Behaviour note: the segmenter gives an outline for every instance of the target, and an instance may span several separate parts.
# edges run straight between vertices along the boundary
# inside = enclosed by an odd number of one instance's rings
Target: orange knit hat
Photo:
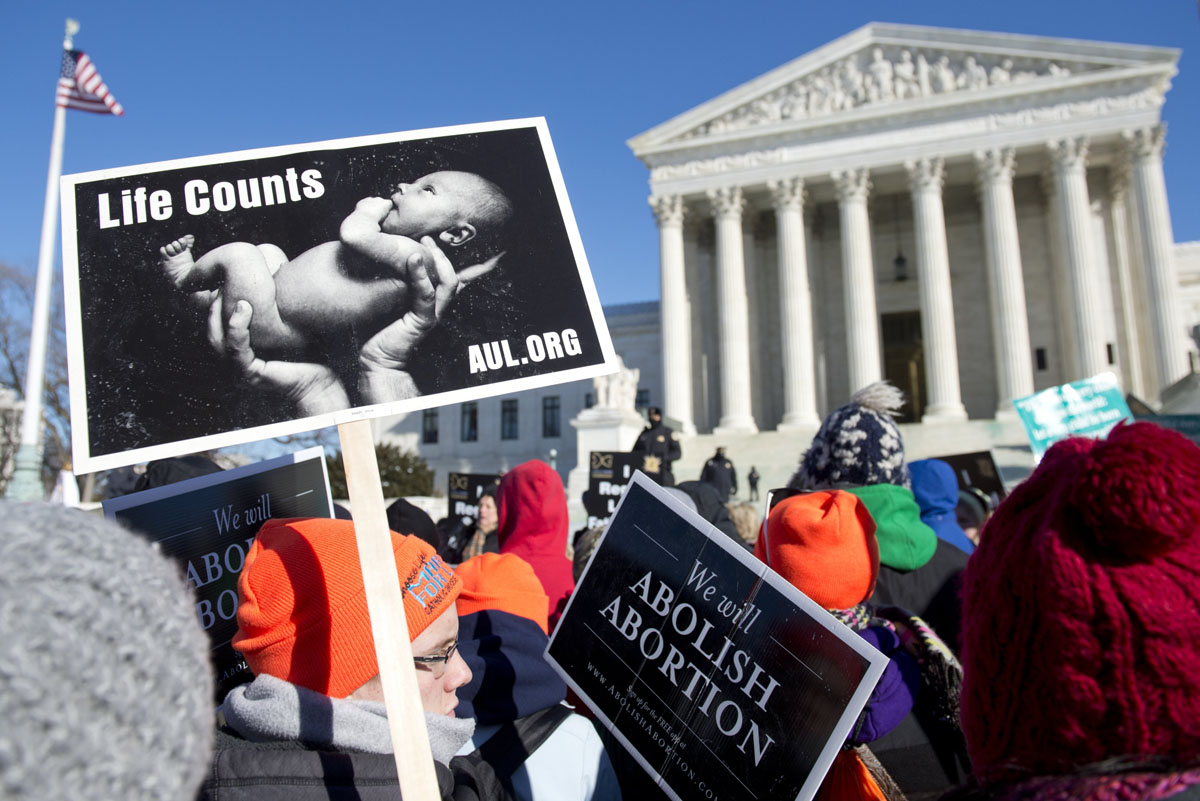
[[[231,644],[242,653],[254,674],[268,674],[332,697],[344,698],[379,673],[353,523],[347,520],[314,518],[266,521],[254,541],[239,580],[238,631]],[[391,532],[393,553],[401,582],[410,640],[414,638],[455,601],[462,584],[429,544],[416,537]]]
[[[801,494],[783,500],[772,509],[767,520],[767,539],[760,535],[754,554],[824,609],[847,609],[855,606],[872,595],[879,567],[879,556],[874,523],[863,501],[849,492],[836,490]]]
[[[525,560],[514,554],[485,553],[457,565],[455,572],[462,582],[462,589],[458,602],[458,612],[460,616],[484,610],[499,610],[534,621],[548,634],[548,597],[532,568]]]

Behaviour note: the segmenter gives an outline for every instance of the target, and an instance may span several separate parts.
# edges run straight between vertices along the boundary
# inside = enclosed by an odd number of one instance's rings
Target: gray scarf
[[[393,749],[384,703],[333,698],[263,673],[249,683],[237,687],[228,694],[220,710],[227,724],[243,737],[253,742],[299,741],[309,745],[378,754],[392,753]],[[432,751],[436,761],[445,765],[474,732],[474,719],[462,719],[425,712],[425,720]]]

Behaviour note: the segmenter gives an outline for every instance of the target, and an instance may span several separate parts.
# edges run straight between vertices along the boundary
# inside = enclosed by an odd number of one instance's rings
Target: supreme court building
[[[1180,52],[1163,48],[888,24],[870,24],[632,138],[628,145],[650,171],[650,200],[660,231],[663,406],[688,431],[738,432],[812,426],[856,389],[884,377],[901,387],[911,399],[907,419],[929,421],[1011,417],[1011,400],[1043,388],[1113,370],[1126,390],[1149,400],[1188,372],[1191,343],[1182,315],[1163,165],[1164,130],[1160,114]]]

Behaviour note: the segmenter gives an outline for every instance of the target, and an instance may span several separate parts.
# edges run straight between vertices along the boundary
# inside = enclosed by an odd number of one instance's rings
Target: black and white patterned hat
[[[903,443],[893,415],[904,405],[903,392],[886,382],[875,382],[855,392],[848,403],[827,416],[804,456],[798,469],[789,482],[790,488],[825,489],[840,486],[862,486],[878,484],[893,484],[910,488],[911,480],[904,453]]]

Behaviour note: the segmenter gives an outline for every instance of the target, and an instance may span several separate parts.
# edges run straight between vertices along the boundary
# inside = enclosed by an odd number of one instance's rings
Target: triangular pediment
[[[769,129],[834,122],[853,114],[901,112],[920,104],[966,102],[1024,91],[1034,94],[1121,73],[1160,73],[1167,78],[1174,74],[1179,51],[1165,48],[879,23],[871,23],[629,140],[636,154],[737,135],[756,135]]]

